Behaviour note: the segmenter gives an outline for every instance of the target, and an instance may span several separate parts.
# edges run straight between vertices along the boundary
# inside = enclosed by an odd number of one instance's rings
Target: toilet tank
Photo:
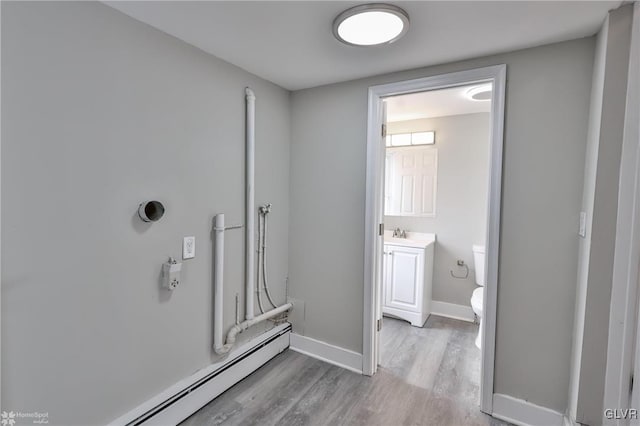
[[[473,245],[472,247],[474,259],[475,272],[475,276],[476,284],[480,286],[484,286],[486,277],[485,276],[485,246],[479,245]]]

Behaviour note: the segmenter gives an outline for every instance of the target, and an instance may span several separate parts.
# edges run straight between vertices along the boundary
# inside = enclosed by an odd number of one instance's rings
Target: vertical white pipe
[[[217,354],[229,353],[235,342],[237,334],[258,323],[277,316],[291,309],[293,304],[288,303],[254,317],[254,300],[256,291],[255,258],[255,237],[254,233],[255,211],[254,181],[255,169],[255,96],[251,88],[246,88],[246,193],[245,206],[246,232],[245,236],[246,242],[245,246],[246,320],[233,326],[226,335],[226,339],[223,339],[223,281],[224,239],[225,225],[224,214],[215,215],[214,227],[215,235],[215,251],[214,260],[215,264],[214,281],[214,349]],[[227,229],[237,228],[240,226],[232,226]]]
[[[214,268],[214,350],[219,354],[224,345],[223,324],[223,279],[224,249],[224,239],[225,223],[224,214],[218,214],[215,216],[214,227],[215,237]]]
[[[246,298],[245,319],[250,320],[254,318],[255,276],[255,252],[254,245],[255,241],[254,228],[255,192],[254,188],[255,168],[255,94],[248,86],[245,90],[246,98],[246,186],[246,197],[245,201],[246,215],[246,231],[245,236],[246,240],[245,245],[246,249],[245,262]]]

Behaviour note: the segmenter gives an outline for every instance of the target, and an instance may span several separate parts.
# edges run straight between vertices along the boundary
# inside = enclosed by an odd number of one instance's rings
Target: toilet
[[[479,348],[481,347],[483,328],[483,302],[485,279],[485,247],[480,245],[473,245],[472,248],[474,260],[476,285],[480,286],[473,291],[471,299],[471,307],[479,319],[480,323],[478,335],[475,341],[475,345]]]

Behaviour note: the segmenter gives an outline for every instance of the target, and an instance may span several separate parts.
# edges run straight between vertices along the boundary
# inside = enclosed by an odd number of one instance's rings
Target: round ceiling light
[[[486,101],[491,100],[492,94],[492,84],[483,84],[485,85],[476,86],[471,88],[467,90],[465,94],[468,99],[475,101]]]
[[[394,5],[379,3],[356,6],[346,10],[337,16],[333,23],[333,33],[338,40],[346,44],[356,46],[372,46],[391,43],[399,39],[407,32],[409,25],[409,16],[404,10]]]

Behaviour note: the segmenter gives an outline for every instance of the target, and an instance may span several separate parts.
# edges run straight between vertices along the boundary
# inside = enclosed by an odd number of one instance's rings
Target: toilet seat
[[[479,287],[473,291],[471,299],[471,305],[474,312],[480,317],[482,317],[483,307],[483,295],[484,287]]]

